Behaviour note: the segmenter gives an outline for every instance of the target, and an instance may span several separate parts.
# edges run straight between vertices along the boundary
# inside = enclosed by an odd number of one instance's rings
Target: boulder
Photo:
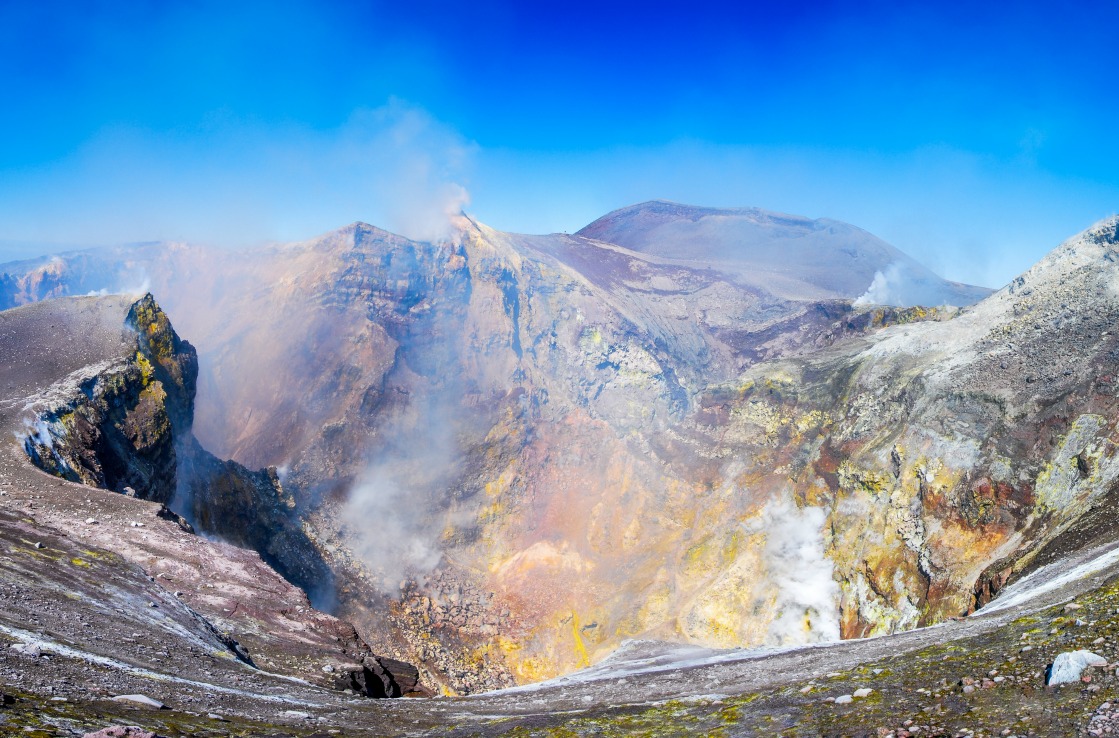
[[[423,693],[418,685],[419,673],[416,667],[408,663],[385,657],[375,656],[366,656],[360,664],[352,664],[335,667],[334,673],[335,677],[334,682],[335,688],[342,691],[351,690],[358,694],[374,698],[391,698]]]
[[[131,694],[127,695],[120,695],[112,698],[113,701],[127,703],[157,709],[166,709],[165,705],[145,695],[139,694]]]
[[[1078,682],[1084,669],[1090,666],[1104,666],[1108,663],[1106,659],[1088,650],[1079,650],[1071,652],[1063,652],[1057,656],[1047,672],[1047,685],[1054,685]]]
[[[394,685],[398,692],[395,696],[405,696],[419,693],[419,672],[416,666],[409,663],[382,656],[366,657],[365,661],[375,661]]]
[[[18,643],[12,644],[9,648],[10,651],[22,655],[37,658],[42,655],[42,649],[39,643],[29,642],[31,643]]]
[[[160,736],[136,726],[112,726],[95,732],[87,733],[82,738],[163,738]]]

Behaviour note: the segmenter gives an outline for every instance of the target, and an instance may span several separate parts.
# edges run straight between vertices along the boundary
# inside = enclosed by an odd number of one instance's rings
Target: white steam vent
[[[767,645],[791,645],[840,640],[838,603],[839,588],[833,576],[833,564],[825,554],[823,532],[826,516],[822,509],[810,507],[799,508],[784,496],[769,502],[760,516],[745,525],[749,534],[763,533],[765,537],[763,557],[767,569],[766,576],[777,592],[773,606],[775,613],[767,635]]]

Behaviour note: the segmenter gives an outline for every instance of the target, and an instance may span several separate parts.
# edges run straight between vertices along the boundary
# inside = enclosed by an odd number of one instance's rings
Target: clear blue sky
[[[717,206],[752,206],[852,222],[886,239],[952,278],[998,285],[1008,280],[1066,237],[1119,210],[1119,47],[1115,4],[787,3],[625,3],[608,7],[570,2],[138,2],[0,2],[0,259],[63,246],[170,238],[225,245],[304,238],[359,219],[419,236],[438,231],[443,209],[460,206],[496,228],[529,232],[572,231],[613,208],[654,197]]]

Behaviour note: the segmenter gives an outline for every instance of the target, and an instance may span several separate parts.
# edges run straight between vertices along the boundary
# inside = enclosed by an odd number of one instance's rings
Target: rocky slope
[[[1069,241],[1005,289],[951,320],[894,327],[862,340],[839,344],[806,360],[779,362],[753,368],[733,385],[709,392],[685,442],[708,448],[717,435],[750,461],[739,480],[742,487],[792,496],[800,507],[821,509],[826,516],[824,544],[840,585],[840,625],[846,637],[888,632],[938,621],[982,605],[1006,582],[1028,567],[1037,550],[1079,521],[1113,492],[1116,409],[1110,389],[1117,346],[1107,329],[1115,317],[1116,221],[1111,219]]]
[[[39,654],[0,650],[0,683],[4,683],[0,722],[6,730],[38,736],[79,735],[113,724],[138,726],[162,736],[432,736],[675,735],[912,736],[1098,735],[1113,724],[1119,681],[1108,669],[1091,668],[1079,684],[1045,687],[1045,670],[1059,653],[1087,647],[1111,662],[1119,661],[1119,596],[1116,546],[1063,557],[1059,565],[1039,571],[1002,609],[933,627],[880,638],[787,649],[717,651],[644,642],[630,644],[596,668],[552,682],[464,699],[360,700],[244,669],[231,675],[205,659],[201,673],[182,669],[200,654],[154,653],[154,669],[136,668],[41,636]],[[77,618],[56,592],[37,590],[43,570],[31,564],[31,576],[17,584],[10,601],[32,603],[33,610],[13,608],[37,628],[61,610],[74,631],[95,627],[98,635],[109,633],[90,617]],[[165,708],[154,709],[113,697],[139,692],[154,696]],[[16,638],[22,652],[35,634],[5,626],[0,639]],[[47,537],[46,544],[66,546],[65,539]],[[131,645],[136,636],[110,638]],[[169,674],[165,655],[176,655]],[[125,624],[137,630],[135,618]]]
[[[283,537],[285,555],[304,550],[313,556],[299,571],[310,571],[318,556],[290,519],[280,520],[275,497],[283,493],[272,477],[209,456],[189,434],[195,364],[193,349],[177,335],[150,295],[138,301],[117,297],[54,300],[0,313],[1,385],[0,424],[10,441],[4,444],[0,476],[4,532],[9,544],[3,578],[7,586],[3,620],[8,635],[54,642],[127,667],[225,683],[258,679],[259,669],[331,687],[350,670],[364,676],[363,659],[384,670],[350,624],[312,609],[305,594],[271,569],[255,551],[196,535],[190,524],[167,506],[190,514],[204,507],[207,513],[196,517],[207,533],[225,538],[226,531],[256,543],[267,535],[264,555]],[[400,677],[396,694],[411,688],[407,664],[394,664]],[[254,490],[240,499],[227,495],[230,489]],[[183,490],[200,492],[181,508]]]

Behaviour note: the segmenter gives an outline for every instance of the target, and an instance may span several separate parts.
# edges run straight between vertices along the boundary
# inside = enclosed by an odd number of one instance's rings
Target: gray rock
[[[161,738],[157,735],[135,726],[113,726],[94,732],[85,734],[82,738]]]
[[[1049,668],[1047,676],[1047,684],[1052,685],[1078,682],[1084,669],[1090,666],[1104,666],[1108,663],[1106,659],[1090,651],[1084,650],[1069,652],[1063,652],[1056,657],[1053,663]]]
[[[166,709],[165,705],[145,695],[139,694],[131,694],[129,695],[121,695],[113,697],[113,701],[125,703],[129,703],[157,709]]]

